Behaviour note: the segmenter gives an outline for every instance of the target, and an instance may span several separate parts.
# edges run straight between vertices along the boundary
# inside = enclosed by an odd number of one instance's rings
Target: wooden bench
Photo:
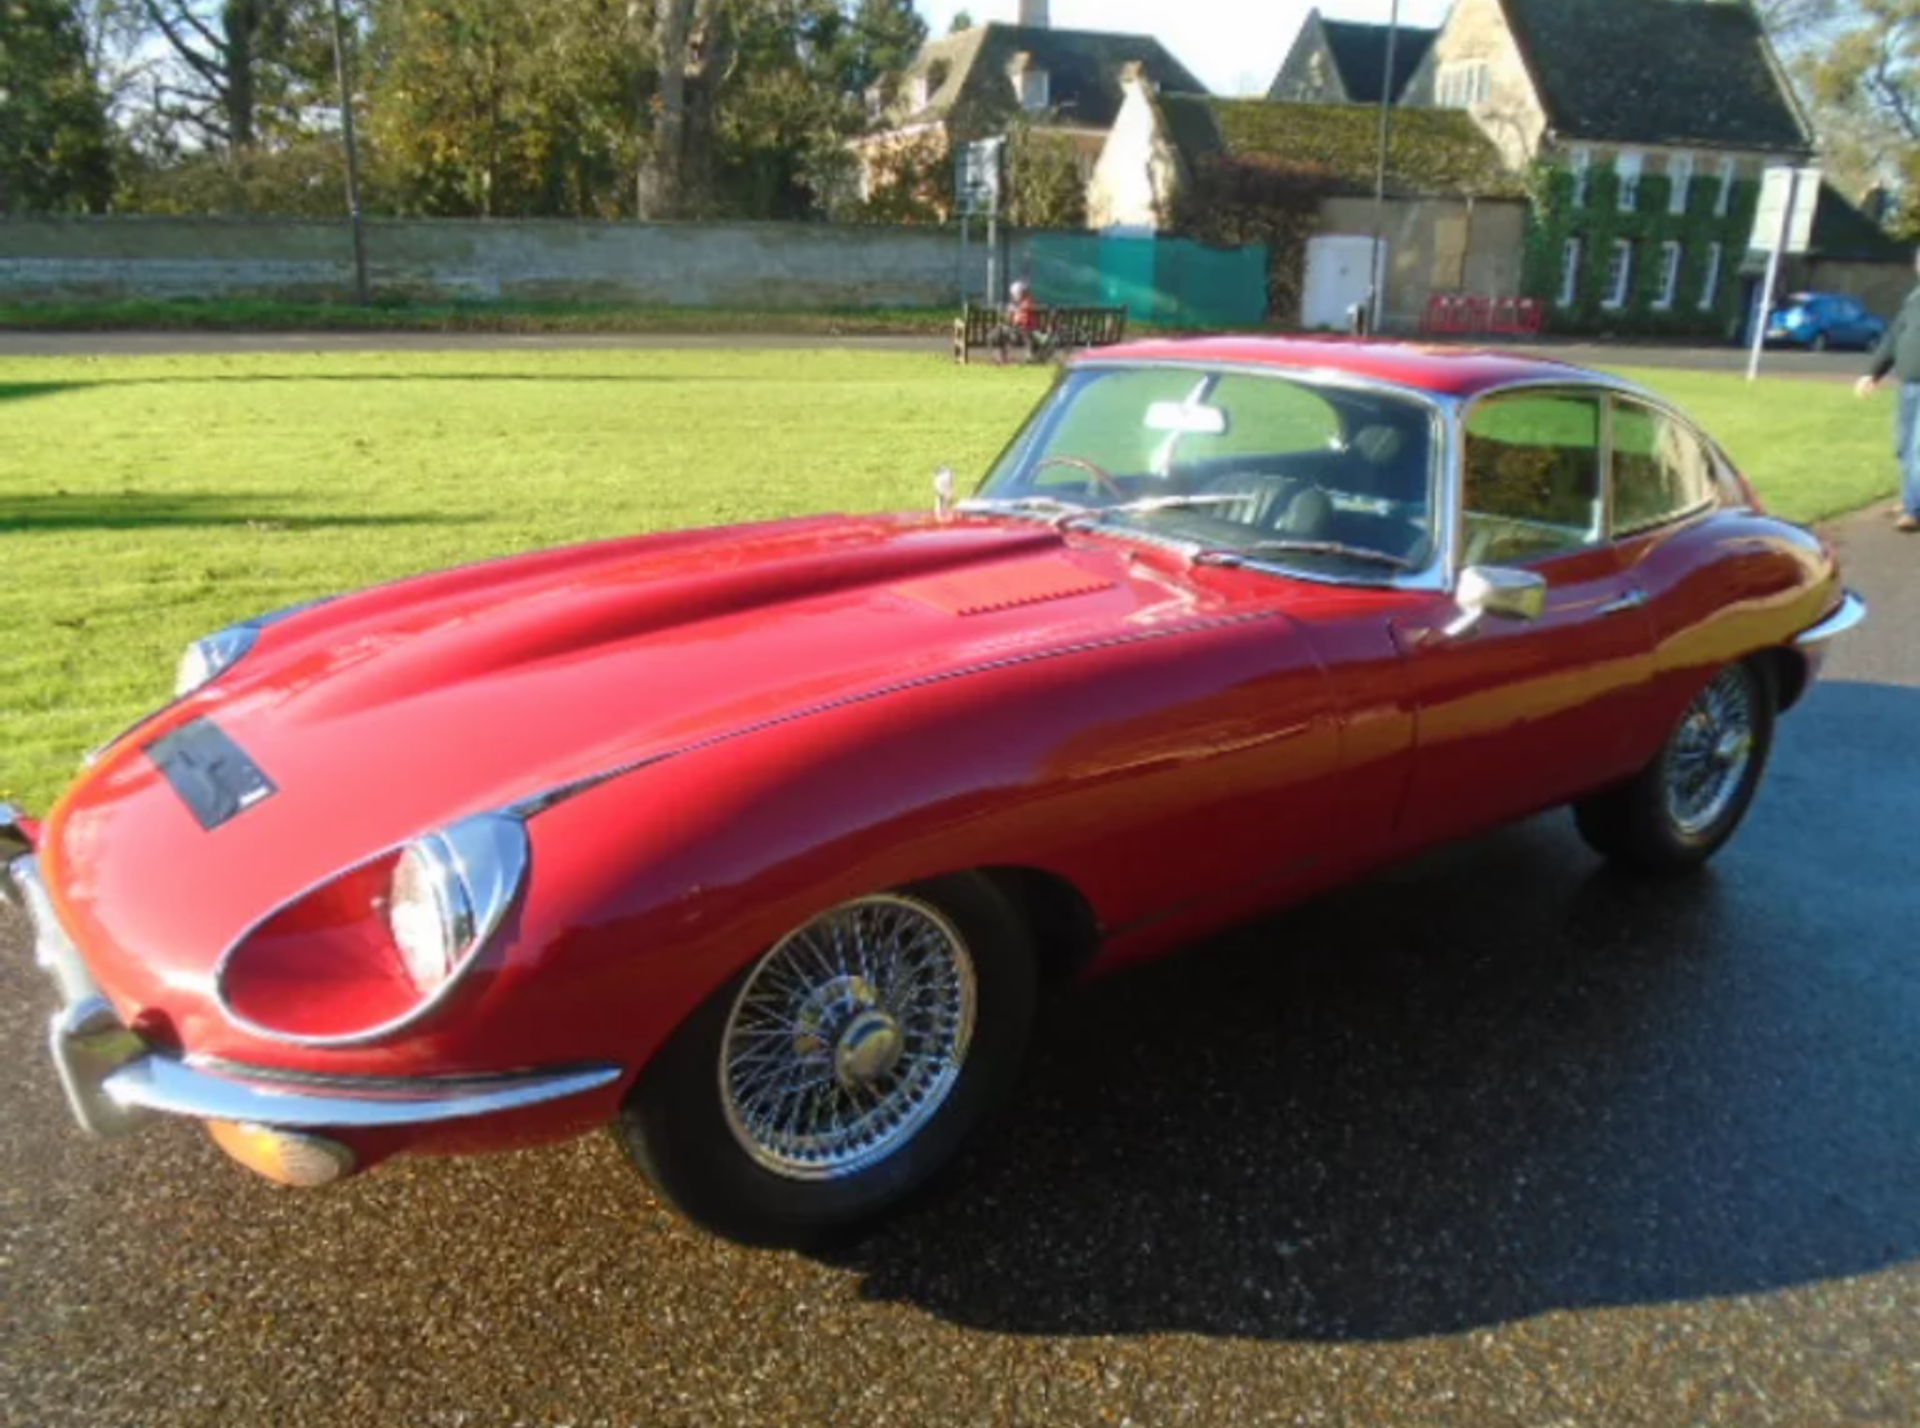
[[[1034,332],[1045,339],[1044,350],[1048,353],[1120,343],[1125,339],[1128,313],[1123,307],[1042,307],[1037,310],[1038,324]],[[991,347],[1006,318],[1000,308],[968,302],[961,317],[955,319],[953,335],[954,361],[966,365],[971,349]]]

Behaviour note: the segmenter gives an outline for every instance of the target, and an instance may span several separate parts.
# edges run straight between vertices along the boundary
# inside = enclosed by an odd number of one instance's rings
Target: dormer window
[[[1050,106],[1050,76],[1046,70],[1034,64],[1031,53],[1021,52],[1013,56],[1008,65],[1007,75],[1021,109],[1029,113],[1040,113]]]
[[[950,72],[950,65],[946,60],[932,62],[913,82],[913,107],[916,112],[926,109],[945,84]]]

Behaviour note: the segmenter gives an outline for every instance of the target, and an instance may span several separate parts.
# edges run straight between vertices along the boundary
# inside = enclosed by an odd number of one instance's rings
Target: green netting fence
[[[1040,233],[1030,239],[1033,268],[1031,278],[1037,300],[1048,305],[1125,306],[1133,319],[1196,327],[1245,327],[1260,324],[1266,316],[1268,254],[1263,244],[1231,249],[1213,248],[1184,238],[1112,237],[1095,234]]]

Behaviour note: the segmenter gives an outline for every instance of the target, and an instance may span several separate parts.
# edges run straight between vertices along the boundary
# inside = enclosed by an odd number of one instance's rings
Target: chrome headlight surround
[[[523,821],[511,814],[490,812],[472,816],[367,858],[318,882],[260,917],[224,952],[214,972],[214,997],[228,1021],[246,1032],[285,1044],[322,1048],[361,1046],[384,1040],[420,1022],[451,997],[479,961],[525,885],[530,864],[530,842]],[[402,970],[420,996],[402,1012],[375,1024],[338,1032],[305,1033],[276,1028],[238,1010],[228,992],[229,971],[263,929],[307,899],[385,860],[394,860],[386,902],[368,913],[383,920]],[[404,945],[392,905],[404,868],[408,868],[410,912],[404,914],[412,946]]]
[[[282,608],[241,621],[192,642],[183,653],[176,670],[174,698],[183,698],[210,682],[249,653],[263,629],[304,611],[327,602],[336,597],[326,596]]]
[[[182,698],[201,688],[240,660],[257,641],[260,625],[246,621],[193,641],[183,653],[176,670],[174,698]]]
[[[516,819],[490,814],[473,817],[409,842],[395,866],[386,912],[389,929],[406,970],[423,996],[432,997],[485,942],[504,916],[525,875],[528,845],[524,826]]]

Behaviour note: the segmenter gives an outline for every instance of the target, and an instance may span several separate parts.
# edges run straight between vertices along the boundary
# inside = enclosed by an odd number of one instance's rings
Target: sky
[[[1264,94],[1314,0],[1051,0],[1051,20],[1056,28],[1106,30],[1154,35],[1213,92],[1220,95]],[[978,22],[1016,20],[1019,0],[916,0],[934,35],[946,34],[955,11],[965,10]],[[1319,0],[1319,9],[1328,18],[1386,23],[1391,0]],[[1448,0],[1401,0],[1401,21],[1435,28],[1449,9]]]

